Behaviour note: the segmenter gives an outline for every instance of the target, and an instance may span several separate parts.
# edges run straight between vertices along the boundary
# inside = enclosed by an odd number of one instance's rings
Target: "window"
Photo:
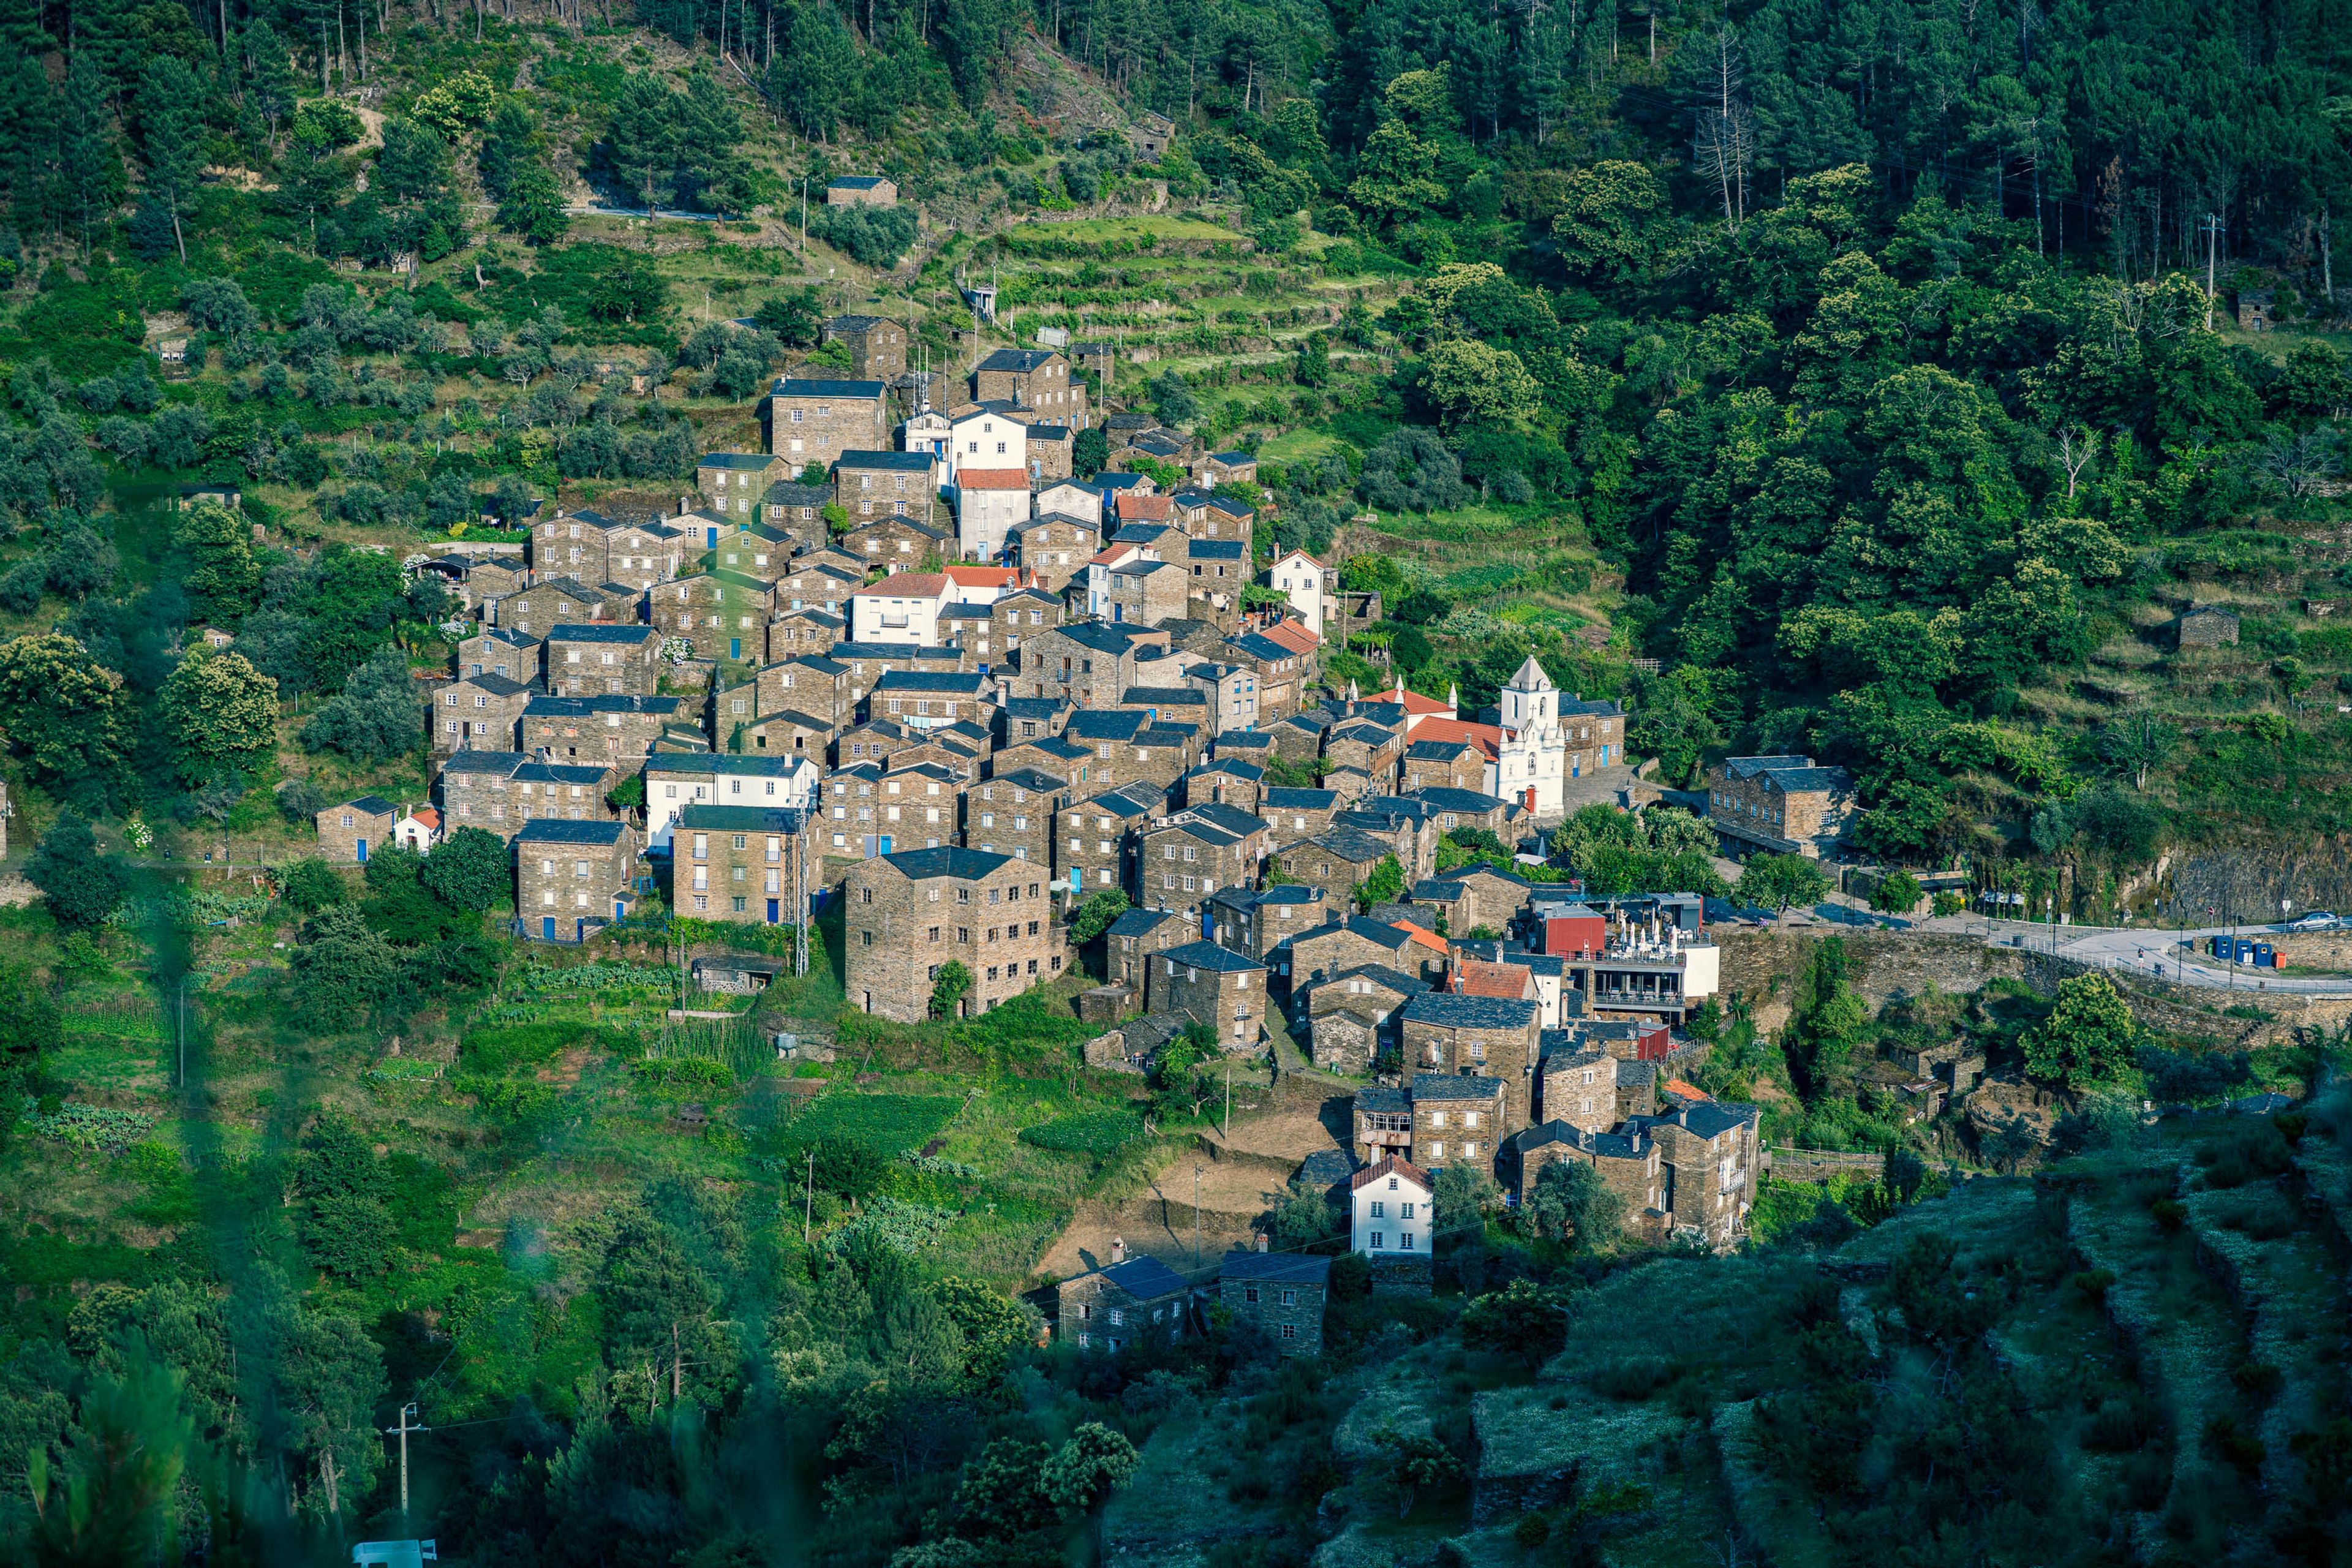
[[[1370,1233],[1369,1243],[1370,1250],[1380,1250],[1384,1249],[1384,1237],[1383,1233],[1377,1231]]]
[[[1244,1286],[1244,1303],[1257,1303],[1260,1299],[1259,1289],[1255,1285]]]
[[[1380,1200],[1373,1200],[1370,1205],[1370,1217],[1379,1218],[1385,1217],[1385,1204]]]
[[[1414,1242],[1412,1232],[1407,1231],[1400,1234],[1399,1249],[1406,1251],[1413,1250]]]

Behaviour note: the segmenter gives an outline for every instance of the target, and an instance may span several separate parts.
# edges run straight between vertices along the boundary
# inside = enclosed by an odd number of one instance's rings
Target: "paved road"
[[[2207,950],[2207,938],[2232,935],[2261,941],[2285,934],[2283,927],[2247,925],[2182,929],[2053,928],[2046,923],[1985,920],[1979,915],[1903,921],[1839,904],[1818,906],[1811,917],[1801,915],[1782,923],[1850,925],[1895,931],[1973,936],[1991,946],[2049,952],[2081,963],[2154,976],[2186,985],[2263,994],[2284,994],[2320,998],[2352,998],[2352,975],[2292,975],[2218,963]]]

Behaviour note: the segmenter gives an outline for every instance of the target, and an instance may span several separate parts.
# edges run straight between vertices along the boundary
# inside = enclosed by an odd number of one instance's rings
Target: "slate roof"
[[[1266,809],[1286,809],[1296,811],[1323,811],[1335,805],[1339,798],[1336,791],[1310,788],[1283,787],[1271,787],[1264,792],[1263,804]],[[1228,738],[1221,736],[1219,745],[1223,745]]]
[[[1063,733],[1073,740],[1124,742],[1132,739],[1147,725],[1146,714],[1134,710],[1089,709],[1073,712]]]
[[[868,190],[877,188],[885,182],[882,176],[862,175],[846,175],[835,178],[829,182],[828,188]]]
[[[1192,559],[1198,561],[1241,561],[1244,557],[1244,544],[1240,540],[1195,540],[1190,545],[1189,553]]]
[[[1025,767],[993,774],[990,782],[995,784],[1005,784],[1037,794],[1054,794],[1061,792],[1067,787],[1064,781],[1036,769]]]
[[[1433,1072],[1423,1072],[1412,1075],[1411,1091],[1413,1101],[1444,1100],[1489,1100],[1500,1096],[1505,1087],[1501,1078]],[[1414,1002],[1427,1000],[1427,995],[1417,996],[1405,1005],[1408,1012]]]
[[[709,453],[698,459],[698,468],[717,468],[732,471],[761,470],[770,468],[779,461],[773,455],[733,453]]]
[[[1391,847],[1355,828],[1339,826],[1315,837],[1310,842],[1352,862],[1376,863],[1383,857],[1394,852]]]
[[[884,384],[878,381],[780,378],[773,384],[772,395],[793,397],[835,396],[863,399],[881,399],[886,390]]]
[[[665,753],[648,761],[647,771],[683,773],[784,777],[795,772],[810,760],[795,756],[725,753]]]
[[[1157,1259],[1149,1256],[1140,1256],[1093,1271],[1140,1300],[1150,1300],[1186,1292],[1190,1289],[1183,1279]]]
[[[1381,1085],[1370,1085],[1359,1089],[1354,1097],[1355,1109],[1360,1112],[1385,1113],[1405,1113],[1410,1111],[1412,1103],[1410,1095],[1402,1089]]]
[[[898,852],[881,858],[912,880],[949,876],[966,880],[982,879],[1010,862],[1010,857],[955,847],[942,847]]]
[[[935,461],[929,453],[859,449],[844,451],[836,461],[836,467],[858,470],[909,472],[928,472]]]
[[[525,705],[525,717],[581,716],[618,712],[668,715],[679,712],[683,700],[673,696],[637,696],[619,694],[602,694],[582,697],[535,696]]]
[[[373,816],[395,815],[397,810],[393,804],[378,796],[367,795],[343,803],[338,809],[346,809]]]
[[[1240,1280],[1327,1285],[1332,1258],[1293,1254],[1262,1253],[1246,1249],[1235,1249],[1227,1251],[1221,1266],[1221,1279]]]
[[[625,625],[600,623],[558,625],[550,628],[547,640],[592,643],[638,644],[658,639],[662,635],[656,627],[645,625]]]
[[[515,752],[470,750],[457,752],[442,762],[441,773],[452,773],[510,774],[514,770],[530,761],[530,753]]]
[[[1218,973],[1261,972],[1265,966],[1243,955],[1203,940],[1190,942],[1170,950],[1159,956],[1188,966]]]
[[[812,813],[801,808],[708,804],[687,805],[679,813],[678,825],[690,831],[698,828],[733,832],[741,831],[797,835],[804,829]]]
[[[1138,937],[1147,934],[1166,921],[1178,919],[1177,911],[1158,910],[1130,909],[1120,915],[1108,929],[1108,934],[1116,937]]]
[[[1458,994],[1434,992],[1414,997],[1406,1005],[1402,1016],[1403,1021],[1425,1023],[1435,1026],[1507,1029],[1523,1028],[1535,1022],[1540,1014],[1537,1004],[1531,1000],[1486,997]]]
[[[1708,1100],[1688,1107],[1676,1113],[1673,1120],[1699,1137],[1710,1139],[1758,1119],[1759,1111],[1753,1105]]]
[[[1514,1147],[1523,1153],[1548,1146],[1563,1145],[1603,1158],[1647,1159],[1648,1141],[1642,1132],[1589,1132],[1558,1119],[1523,1130],[1513,1140]]]
[[[974,369],[981,371],[1026,374],[1037,370],[1057,356],[1053,351],[1002,348],[987,355]]]
[[[619,842],[625,826],[618,821],[580,821],[548,818],[532,818],[526,822],[516,837],[516,843],[531,842],[608,847]]]
[[[1310,989],[1318,989],[1351,978],[1367,979],[1407,997],[1433,989],[1429,982],[1383,964],[1368,963],[1354,966],[1323,981],[1314,983]]]
[[[1348,1152],[1339,1149],[1318,1150],[1306,1156],[1293,1180],[1319,1187],[1330,1187],[1349,1179],[1354,1173],[1354,1161]]]

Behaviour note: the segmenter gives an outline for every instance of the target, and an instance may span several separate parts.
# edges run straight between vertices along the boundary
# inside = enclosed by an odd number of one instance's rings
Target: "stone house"
[[[496,628],[479,628],[461,639],[457,647],[456,673],[460,679],[491,673],[529,683],[542,675],[542,641],[517,632]]]
[[[1146,1255],[1129,1256],[1123,1240],[1113,1238],[1109,1262],[1056,1285],[1056,1339],[1084,1351],[1099,1350],[1112,1354],[1143,1341],[1162,1342],[1183,1338],[1189,1331],[1191,1288],[1183,1279],[1159,1260]]]
[[[1030,426],[1025,443],[1028,473],[1034,484],[1070,479],[1075,468],[1075,432],[1066,425],[1040,423]]]
[[[1382,964],[1367,963],[1292,992],[1294,1013],[1302,1008],[1311,1039],[1314,1063],[1326,1070],[1359,1074],[1370,1071],[1382,1050],[1397,1045],[1393,1018],[1408,999],[1431,990],[1430,982]]]
[[[1002,856],[953,847],[887,853],[851,867],[842,890],[848,1002],[861,1010],[908,1023],[923,1021],[942,965],[960,961],[973,977],[971,989],[958,1005],[961,1016],[975,1016],[1061,972],[1066,961],[1065,937],[1045,897],[1045,868]]]
[[[1611,1131],[1556,1119],[1522,1131],[1510,1141],[1516,1165],[1516,1191],[1523,1205],[1534,1192],[1544,1166],[1570,1160],[1588,1163],[1599,1173],[1605,1185],[1623,1202],[1627,1228],[1637,1236],[1655,1235],[1663,1225],[1666,1174],[1658,1142],[1638,1131]]]
[[[888,382],[906,373],[908,343],[906,324],[885,318],[861,314],[846,314],[828,320],[822,329],[825,343],[842,343],[850,353],[850,374],[858,379]]]
[[[1341,804],[1336,792],[1320,789],[1270,787],[1264,791],[1258,810],[1279,839],[1288,842],[1312,838],[1328,830]]]
[[[1418,804],[1431,816],[1433,827],[1440,837],[1460,827],[1484,828],[1508,842],[1521,809],[1516,805],[1479,791],[1431,784],[1410,792],[1401,798]]]
[[[372,854],[389,846],[400,811],[390,802],[367,795],[320,811],[314,819],[320,847],[320,858],[331,864],[365,864]]]
[[[1255,1250],[1228,1250],[1221,1265],[1217,1300],[1237,1321],[1254,1324],[1281,1355],[1319,1355],[1331,1260],[1326,1257],[1268,1253],[1262,1235]]]
[[[522,752],[474,749],[457,752],[438,765],[436,782],[446,828],[452,830],[460,826],[472,826],[508,836],[513,825],[526,819],[526,814],[515,810],[509,824],[510,783],[517,771],[532,760]]]
[[[544,752],[556,760],[619,765],[649,755],[667,727],[685,719],[683,700],[669,696],[636,696],[623,694],[572,698],[536,695],[526,704],[519,725],[522,749]]]
[[[1240,483],[1255,484],[1257,478],[1257,459],[1254,454],[1237,449],[1211,454],[1202,464],[1202,477],[1215,485]]]
[[[1242,590],[1251,583],[1251,570],[1246,540],[1193,540],[1185,554],[1192,579],[1188,585],[1190,614],[1229,634],[1240,630]]]
[[[593,587],[570,576],[542,577],[531,586],[495,602],[489,608],[494,625],[520,636],[543,638],[548,629],[556,625],[589,622],[625,623],[635,620],[634,596]]]
[[[2240,641],[2241,616],[2232,610],[2216,605],[2194,605],[2179,617],[2176,626],[2177,645],[2180,647],[2234,646]]]
[[[1368,722],[1349,721],[1337,725],[1325,735],[1324,754],[1330,768],[1357,768],[1377,782],[1393,777],[1403,748],[1402,733]]]
[[[716,706],[721,740],[735,722],[772,713],[795,711],[819,721],[830,732],[846,725],[854,715],[857,697],[849,666],[821,655],[803,654],[768,663],[754,670],[747,682],[719,688]],[[739,710],[733,704],[749,699],[747,707]]]
[[[1003,401],[1019,409],[1033,410],[1048,421],[1075,430],[1087,428],[1090,420],[1086,387],[1072,374],[1071,363],[1062,354],[1054,351],[1003,348],[992,352],[976,365],[971,381],[975,402]]]
[[[1508,1131],[1528,1124],[1533,1100],[1532,1075],[1538,1058],[1541,1024],[1539,1006],[1532,1000],[1480,996],[1450,992],[1433,992],[1410,998],[1398,1016],[1401,1048],[1407,1065],[1424,1073],[1494,1075],[1507,1086]]]
[[[1081,710],[1115,707],[1119,698],[1132,684],[1141,640],[1129,630],[1090,621],[1066,625],[1034,634],[1021,651],[1018,674],[1006,684],[1008,695],[1064,700]]]
[[[772,484],[793,479],[794,471],[785,460],[772,454],[726,453],[705,454],[697,464],[697,489],[712,512],[728,521],[749,521],[758,518],[760,501]]]
[[[1066,479],[1040,485],[1035,497],[1036,515],[1061,515],[1086,524],[1098,539],[1102,535],[1105,512],[1105,493],[1098,475],[1096,480]]]
[[[898,189],[893,181],[880,175],[845,175],[835,177],[827,183],[824,195],[825,205],[835,206],[857,205],[887,207],[895,206],[898,198]]]
[[[660,679],[663,636],[656,627],[642,625],[578,623],[551,626],[543,647],[549,689],[554,696],[578,696],[610,693],[650,696],[656,693]]]
[[[1584,1042],[1570,1050],[1554,1051],[1543,1057],[1539,1066],[1538,1114],[1549,1121],[1562,1122],[1587,1132],[1603,1132],[1622,1120],[1618,1110],[1619,1059],[1595,1043]]]
[[[1000,693],[992,732],[996,745],[1003,749],[1027,741],[1060,735],[1074,710],[1070,705],[1058,700],[1013,697]]]
[[[606,590],[625,590],[632,596],[646,593],[655,584],[676,575],[711,531],[699,534],[688,533],[683,518],[677,523],[650,520],[614,527],[606,533],[607,568],[603,581]],[[739,520],[732,526],[739,529],[747,526]],[[634,611],[634,596],[625,607]]]
[[[1253,671],[1256,685],[1257,723],[1271,725],[1297,714],[1309,660],[1302,654],[1258,632],[1246,631],[1226,639],[1223,658]]]
[[[1189,910],[1222,888],[1246,888],[1255,878],[1255,863],[1249,837],[1190,810],[1172,815],[1140,835],[1137,858],[1136,902],[1148,907]]]
[[[964,721],[981,721],[988,718],[989,678],[976,673],[908,668],[885,671],[875,679],[866,704],[870,716],[888,719],[910,729],[924,730]]]
[[[1812,859],[1833,856],[1845,838],[1858,811],[1854,780],[1844,768],[1816,766],[1809,755],[1732,756],[1710,771],[1706,816],[1727,855],[1743,856],[1759,851],[1801,854]]]
[[[1031,768],[998,773],[967,787],[964,796],[963,842],[985,853],[1008,854],[1017,860],[1050,869],[1054,868],[1054,817],[1067,798],[1066,785],[1051,775]]]
[[[656,587],[650,601],[653,624],[666,636],[688,639],[697,658],[734,662],[762,658],[766,647],[765,630],[778,593],[774,585],[752,575],[723,569],[708,569],[690,574]]]
[[[1493,1076],[1447,1072],[1422,1072],[1412,1075],[1410,1089],[1413,1131],[1411,1157],[1415,1163],[1433,1172],[1448,1164],[1460,1164],[1492,1173],[1503,1142],[1516,1125],[1505,1079]],[[1407,1014],[1414,1003],[1428,999],[1424,995],[1407,1002]]]
[[[709,550],[709,564],[754,576],[772,584],[791,569],[797,542],[788,532],[761,521],[738,524],[731,523],[719,532],[716,542]],[[682,524],[692,524],[698,513],[679,520]]]
[[[822,547],[829,542],[829,529],[821,512],[832,495],[825,486],[803,484],[793,479],[772,484],[761,498],[764,522],[782,531],[796,543],[810,548]]]
[[[803,472],[811,464],[829,468],[845,451],[887,449],[889,428],[887,387],[880,380],[779,378],[762,407],[770,450]]]
[[[823,657],[844,637],[846,626],[845,618],[820,609],[803,607],[799,609],[781,608],[774,611],[766,629],[767,662],[772,664],[802,657]]]
[[[1672,1233],[1694,1232],[1717,1251],[1733,1247],[1745,1233],[1760,1179],[1759,1114],[1755,1106],[1706,1100],[1654,1118],[1639,1118],[1627,1123],[1628,1131],[1637,1127],[1656,1142],[1665,1173],[1663,1207]]]
[[[1265,1027],[1267,971],[1264,965],[1213,942],[1196,940],[1167,949],[1146,962],[1145,1012],[1181,1012],[1215,1029],[1223,1047],[1231,1053],[1254,1050]]]
[[[1407,745],[1398,769],[1400,789],[1416,792],[1432,786],[1472,792],[1479,791],[1486,778],[1486,758],[1477,748],[1463,741],[1421,740]]]
[[[1084,571],[1088,558],[1099,548],[1099,537],[1094,526],[1082,518],[1057,511],[1041,511],[1036,515],[1016,522],[1006,531],[1007,552],[1016,563],[1035,574],[1045,591],[1058,597]]]
[[[892,840],[893,849],[933,848],[954,846],[959,836],[961,809],[958,803],[964,782],[954,772],[933,763],[920,763],[887,767],[876,783],[875,797],[879,806],[879,830]]]
[[[1307,840],[1283,843],[1274,856],[1284,878],[1324,889],[1335,907],[1352,904],[1356,889],[1387,857],[1394,853],[1394,846],[1355,828],[1336,826]]]
[[[634,828],[619,821],[536,818],[527,821],[514,837],[517,872],[517,914],[523,935],[539,940],[575,941],[583,940],[590,927],[623,918],[634,898],[637,842]]]
[[[1445,961],[1444,944],[1410,926],[1391,924],[1360,915],[1350,915],[1339,921],[1312,928],[1278,944],[1270,956],[1276,974],[1286,980],[1292,996],[1320,982],[1365,964],[1377,964],[1431,980],[1442,975]]]
[[[1263,795],[1264,769],[1257,764],[1232,757],[1222,757],[1202,763],[1181,776],[1179,782],[1186,805],[1218,804],[1256,815]],[[1266,824],[1269,834],[1273,831],[1273,823]]]
[[[546,582],[566,577],[584,584],[602,584],[609,579],[609,534],[624,526],[615,520],[590,510],[558,513],[534,521],[530,528],[530,557],[534,576]],[[544,617],[541,625],[552,624],[552,617]]]
[[[860,449],[844,452],[833,467],[834,498],[849,520],[848,546],[874,564],[912,564],[909,559],[889,563],[877,559],[875,551],[856,537],[859,529],[884,518],[910,518],[928,521],[933,500],[932,461],[928,453]],[[898,552],[900,556],[920,556],[919,550]]]
[[[1143,826],[1165,812],[1165,795],[1146,782],[1102,791],[1056,810],[1055,826],[1056,881],[1073,897],[1129,885],[1129,869],[1136,839]]]
[[[847,566],[833,561],[802,557],[789,563],[785,571],[771,584],[771,615],[810,610],[845,618],[848,597],[867,579],[863,566]]]
[[[1111,568],[1106,575],[1106,595],[1103,611],[1113,623],[1147,626],[1186,617],[1191,601],[1192,583],[1186,564],[1139,555]]]
[[[894,756],[919,743],[916,734],[893,720],[870,720],[842,731],[835,739],[835,764],[843,767],[866,763],[887,765]]]
[[[478,748],[502,752],[517,745],[518,724],[529,701],[542,691],[536,681],[517,680],[496,673],[465,677],[441,687],[435,694],[426,718],[435,754]]]
[[[1194,923],[1174,910],[1131,909],[1122,913],[1106,931],[1106,971],[1108,981],[1130,987],[1139,1003],[1147,985],[1145,968],[1150,958],[1194,940]]]
[[[821,885],[821,874],[806,865],[811,813],[805,808],[723,804],[688,804],[680,808],[672,829],[671,910],[696,918],[740,923],[796,923],[801,896]]]

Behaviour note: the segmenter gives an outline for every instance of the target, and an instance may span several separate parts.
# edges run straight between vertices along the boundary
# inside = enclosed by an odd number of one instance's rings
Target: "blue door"
[[[730,659],[740,660],[741,657],[741,643],[740,638],[730,638]]]
[[[780,916],[780,900],[772,899],[766,901],[766,922],[772,924],[779,923]]]
[[[1083,892],[1084,879],[1084,872],[1082,868],[1072,868],[1069,872],[1069,889],[1075,894]]]
[[[711,526],[706,529],[707,536],[707,546],[715,547],[718,542],[719,529],[715,526]]]
[[[887,836],[879,837],[879,844],[878,854],[887,856],[893,852],[893,842],[891,837]]]
[[[363,864],[368,860],[369,849],[368,842],[364,838],[356,840],[355,847],[357,862]]]
[[[614,905],[614,917],[616,921],[625,918],[625,908],[624,900],[615,899]]]
[[[551,941],[555,939],[555,928],[556,922],[554,917],[542,917],[542,939]]]

